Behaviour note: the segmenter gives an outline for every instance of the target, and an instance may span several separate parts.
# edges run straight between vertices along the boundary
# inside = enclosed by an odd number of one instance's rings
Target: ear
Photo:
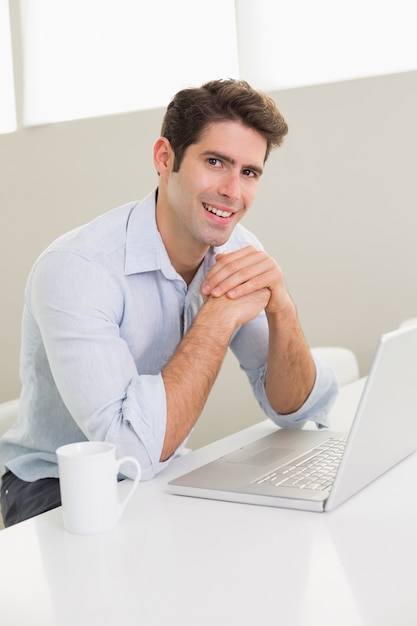
[[[153,152],[154,158],[154,164],[157,171],[160,175],[169,174],[172,168],[174,160],[174,153],[171,147],[171,145],[168,139],[164,137],[160,137],[155,143]]]

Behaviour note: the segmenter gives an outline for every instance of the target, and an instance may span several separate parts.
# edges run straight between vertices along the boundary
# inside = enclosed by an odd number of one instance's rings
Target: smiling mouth
[[[209,212],[214,214],[219,217],[224,218],[228,218],[232,216],[234,212],[230,211],[223,211],[214,207],[211,205],[204,203],[203,204],[204,208]]]

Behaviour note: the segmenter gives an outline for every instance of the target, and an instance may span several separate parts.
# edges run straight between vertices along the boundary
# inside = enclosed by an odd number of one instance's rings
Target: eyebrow
[[[216,151],[211,151],[209,150],[202,153],[202,156],[213,157],[226,162],[232,165],[236,165],[236,160],[229,156],[220,152]],[[242,167],[242,171],[248,169],[253,171],[261,176],[263,172],[263,169],[255,165],[248,164]]]

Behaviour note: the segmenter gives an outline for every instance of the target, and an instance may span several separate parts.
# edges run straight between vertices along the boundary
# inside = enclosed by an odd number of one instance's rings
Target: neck
[[[170,260],[172,265],[178,274],[183,278],[187,285],[190,284],[206,254],[209,248],[209,246],[185,238],[182,233],[175,229],[175,225],[169,221],[169,214],[163,214],[158,201],[156,207],[156,220],[158,229]]]
[[[183,248],[179,249],[179,245],[170,246],[165,240],[163,236],[162,236],[166,249],[172,265],[178,274],[183,278],[187,285],[189,285],[194,277],[203,260],[207,250],[202,253],[201,252],[197,255],[190,253],[190,251]]]

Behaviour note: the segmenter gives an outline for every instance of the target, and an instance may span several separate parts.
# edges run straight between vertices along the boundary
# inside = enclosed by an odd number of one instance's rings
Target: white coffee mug
[[[141,470],[139,463],[134,457],[125,456],[116,460],[115,445],[107,442],[85,441],[61,446],[56,451],[58,461],[64,528],[71,533],[88,534],[103,532],[115,527],[140,480]],[[118,497],[117,478],[120,468],[123,463],[132,463],[136,469],[136,474],[128,493],[121,502]]]

